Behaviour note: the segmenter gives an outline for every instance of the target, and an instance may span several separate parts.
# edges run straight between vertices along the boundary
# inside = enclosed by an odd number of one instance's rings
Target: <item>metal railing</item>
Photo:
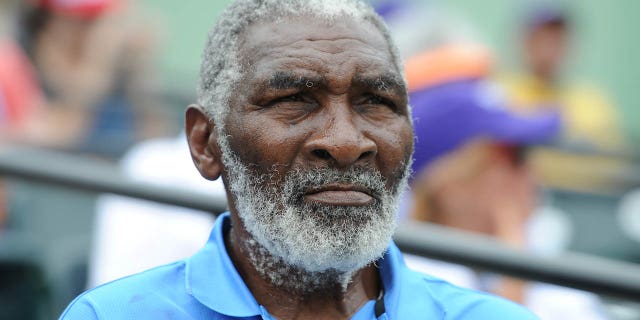
[[[509,248],[487,237],[451,230],[436,225],[416,224],[400,226],[394,237],[396,244],[405,252],[441,260],[462,264],[529,280],[551,283],[631,300],[640,301],[640,267],[633,264],[585,255],[571,254],[550,258],[535,256]],[[160,187],[132,181],[125,178],[111,165],[93,162],[86,159],[48,152],[25,149],[7,149],[0,153],[0,177],[20,179],[98,193],[110,193],[205,211],[217,215],[227,210],[225,199],[176,189]]]

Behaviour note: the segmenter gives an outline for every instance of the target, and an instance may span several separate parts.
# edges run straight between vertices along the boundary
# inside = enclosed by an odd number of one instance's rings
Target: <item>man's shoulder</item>
[[[470,289],[457,286],[438,278],[415,271],[411,271],[413,280],[412,297],[412,301],[431,301],[430,307],[437,311],[442,317],[442,319],[496,319],[494,320],[508,319],[529,320],[538,319],[534,314],[522,306],[502,298],[486,293]]]
[[[177,306],[183,305],[191,299],[185,285],[185,279],[186,265],[185,261],[179,261],[174,263],[158,267],[104,284],[85,292],[76,298],[67,308],[61,316],[61,320],[90,319],[130,319],[133,313],[141,315],[140,319],[153,319],[149,315],[157,311],[167,312],[166,304]]]

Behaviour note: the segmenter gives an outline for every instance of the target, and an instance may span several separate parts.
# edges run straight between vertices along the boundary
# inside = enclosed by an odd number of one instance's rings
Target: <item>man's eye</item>
[[[393,110],[397,110],[396,104],[390,100],[376,95],[370,95],[365,98],[362,103],[366,105],[375,106],[386,106]]]
[[[271,100],[267,103],[260,106],[260,110],[267,112],[274,117],[293,124],[311,113],[318,108],[318,104],[311,95],[302,93],[292,94],[293,95],[284,96]]]
[[[300,102],[305,102],[305,98],[300,94],[294,94],[284,97],[275,99],[269,103],[269,106],[276,106],[279,104],[283,103]]]

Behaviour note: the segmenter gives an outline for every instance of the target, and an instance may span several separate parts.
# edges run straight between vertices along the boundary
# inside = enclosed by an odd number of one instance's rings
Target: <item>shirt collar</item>
[[[259,305],[239,275],[229,256],[225,246],[224,235],[231,227],[229,213],[225,213],[216,220],[213,230],[204,248],[186,261],[186,291],[207,307],[221,314],[234,317],[246,317],[257,316],[262,313]]]
[[[204,248],[186,261],[186,291],[207,307],[219,313],[234,317],[247,317],[258,316],[262,314],[262,310],[234,266],[227,252],[224,240],[224,234],[231,228],[229,213],[225,213],[217,219],[208,241]],[[425,282],[423,277],[416,273],[409,270],[404,262],[400,251],[392,241],[383,257],[377,261],[383,284],[385,309],[389,319],[408,319],[416,315],[426,315],[433,308],[428,302],[414,303],[418,293],[425,291]]]
[[[432,299],[426,298],[431,295],[429,288],[424,276],[409,269],[405,264],[402,254],[395,244],[391,241],[390,245],[384,255],[377,263],[380,267],[380,274],[385,292],[384,297],[385,308],[388,319],[413,319],[432,314],[435,310],[439,310],[440,306]],[[419,304],[417,300],[420,299]]]

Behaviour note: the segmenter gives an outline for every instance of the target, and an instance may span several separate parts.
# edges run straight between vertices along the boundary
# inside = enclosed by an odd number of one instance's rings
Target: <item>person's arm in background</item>
[[[595,87],[581,85],[569,90],[563,98],[565,106],[566,117],[567,121],[567,134],[568,142],[587,146],[598,150],[613,151],[619,151],[624,150],[625,140],[621,118],[619,113],[615,106],[607,96]]]
[[[42,110],[42,94],[40,89],[36,82],[34,72],[28,59],[22,50],[13,41],[0,38],[0,141],[28,141],[27,136],[36,134],[32,132],[34,119]]]

